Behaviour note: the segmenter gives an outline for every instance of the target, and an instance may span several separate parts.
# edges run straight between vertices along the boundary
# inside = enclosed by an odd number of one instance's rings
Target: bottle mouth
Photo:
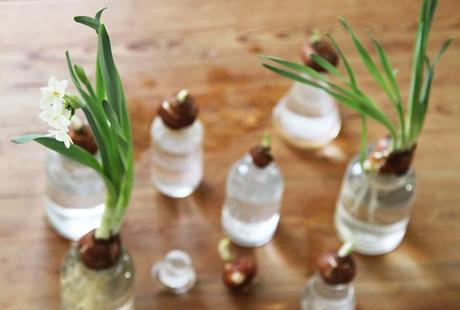
[[[95,236],[95,230],[92,230],[80,238],[78,242],[78,249],[79,257],[86,267],[93,270],[100,270],[107,269],[115,265],[118,261],[121,254],[121,240],[119,235],[114,235],[107,239],[97,239]]]

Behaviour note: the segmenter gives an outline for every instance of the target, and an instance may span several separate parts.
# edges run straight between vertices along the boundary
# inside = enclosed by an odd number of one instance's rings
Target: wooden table
[[[0,2],[0,95],[1,101],[0,178],[0,308],[5,309],[54,309],[58,307],[58,279],[60,263],[70,244],[56,235],[46,224],[43,213],[45,150],[36,144],[14,145],[8,140],[23,133],[44,131],[47,127],[38,118],[39,87],[44,85],[51,74],[69,79],[65,66],[64,51],[69,48],[75,61],[90,70],[95,60],[95,34],[72,21],[73,15],[92,14],[101,6],[110,6],[103,18],[111,35],[115,55],[124,80],[130,104],[137,155],[135,189],[122,235],[135,260],[137,275],[137,309],[296,309],[306,278],[314,272],[315,260],[322,251],[339,246],[332,220],[335,204],[346,162],[358,150],[359,122],[356,113],[343,109],[344,127],[338,139],[327,149],[317,152],[301,152],[288,147],[275,135],[274,152],[284,174],[286,185],[280,226],[272,243],[255,251],[260,264],[261,280],[248,295],[236,296],[228,293],[221,282],[221,263],[216,252],[216,245],[222,234],[220,219],[226,175],[230,165],[244,154],[267,130],[271,132],[271,109],[291,83],[262,68],[256,54],[263,53],[297,59],[299,46],[313,27],[333,32],[355,66],[359,59],[348,38],[335,18],[342,14],[362,35],[366,26],[379,37],[390,54],[404,89],[409,86],[409,69],[420,1],[312,0],[268,1],[162,1],[158,0],[128,1],[27,1],[14,0]],[[402,245],[392,253],[378,258],[356,255],[359,271],[355,282],[359,309],[460,309],[460,94],[459,90],[460,46],[456,41],[439,67],[426,126],[418,147],[415,164],[418,174],[418,193],[410,227]],[[185,86],[193,93],[201,106],[201,116],[206,128],[204,184],[193,196],[182,200],[169,199],[159,194],[151,185],[149,179],[149,126],[161,97]],[[173,248],[184,249],[192,255],[199,279],[197,284],[187,295],[175,296],[162,291],[150,278],[149,271],[152,264]],[[432,50],[449,36],[459,39],[460,25],[458,16],[460,1],[442,0],[431,35]],[[387,101],[361,66],[359,78],[381,103]],[[370,140],[385,134],[380,126],[370,123]]]

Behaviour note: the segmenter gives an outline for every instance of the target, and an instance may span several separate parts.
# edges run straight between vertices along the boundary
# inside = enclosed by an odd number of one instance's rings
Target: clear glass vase
[[[353,310],[356,308],[356,304],[353,284],[342,284],[332,285],[324,282],[320,275],[315,275],[308,281],[301,299],[301,310]]]
[[[63,263],[60,276],[60,310],[88,309],[109,310],[130,310],[135,308],[134,298],[135,299],[134,285],[135,273],[133,262],[131,256],[125,248],[123,248],[118,262],[113,266],[107,269],[99,270],[92,270],[85,266],[79,258],[77,245],[73,245]]]
[[[277,131],[288,143],[302,149],[320,148],[326,145],[336,138],[340,131],[341,125],[340,113],[337,105],[333,98],[323,90],[310,86],[296,82],[295,81],[286,96],[282,98],[273,110],[273,121],[274,127]]]
[[[153,122],[151,128],[152,145],[151,170],[152,181],[155,187],[161,192],[169,197],[178,198],[186,197],[193,193],[201,183],[203,175],[203,153],[202,149],[204,130],[201,121],[197,120],[191,125],[185,128],[179,129],[172,129],[166,126],[160,117],[156,117]]]
[[[262,246],[271,240],[277,228],[280,216],[280,209],[283,192],[283,179],[280,170],[274,161],[264,168],[260,168],[255,165],[250,155],[246,155],[243,159],[235,163],[231,169],[227,179],[226,192],[226,196],[222,213],[222,224],[225,234],[235,243],[241,246],[252,247]]]
[[[385,254],[395,249],[401,242],[406,232],[410,216],[411,208],[415,198],[416,182],[414,169],[410,169],[403,175],[387,174],[364,172],[356,155],[348,165],[337,203],[335,215],[335,224],[340,238],[345,241],[352,240],[354,244],[354,250],[362,254],[373,255]]]
[[[46,191],[45,210],[48,221],[58,234],[70,240],[77,240],[84,234],[100,225],[101,220],[104,209],[105,189],[104,183],[98,174],[91,169],[82,165],[55,152],[50,151],[46,165]]]

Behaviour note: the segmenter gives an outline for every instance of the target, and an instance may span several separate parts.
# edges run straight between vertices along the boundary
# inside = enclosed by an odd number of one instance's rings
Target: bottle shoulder
[[[204,128],[202,122],[198,119],[191,125],[185,128],[176,130],[168,128],[158,115],[153,121],[151,126],[150,133],[154,144],[170,152],[186,152],[196,148],[197,147],[202,145],[204,136]]]
[[[278,165],[274,162],[270,163],[267,167],[261,168],[255,166],[250,155],[247,154],[242,158],[236,162],[232,166],[228,177],[229,181],[244,181],[253,184],[253,185],[258,184],[262,185],[271,184],[275,184],[282,187],[283,185],[283,177],[280,170]]]

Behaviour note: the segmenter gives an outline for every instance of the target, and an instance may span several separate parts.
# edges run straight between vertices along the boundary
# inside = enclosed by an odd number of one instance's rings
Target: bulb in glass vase
[[[91,169],[79,163],[50,150],[46,164],[46,187],[45,210],[48,221],[58,234],[70,240],[77,240],[86,233],[99,225],[101,220],[104,209],[105,189],[104,184],[99,175]]]
[[[231,241],[241,246],[250,247],[262,246],[271,240],[277,228],[280,216],[280,209],[283,192],[283,179],[278,165],[270,159],[263,158],[265,151],[265,157],[268,153],[270,148],[265,148],[261,146],[252,149],[250,153],[234,164],[231,169],[227,178],[226,189],[226,195],[222,213],[222,225],[225,233]]]
[[[406,172],[398,174],[392,174],[377,172],[368,172],[363,170],[356,155],[348,166],[344,177],[335,212],[335,223],[339,236],[343,240],[353,240],[355,244],[355,251],[363,254],[372,255],[384,254],[392,251],[400,244],[406,232],[410,217],[411,208],[415,198],[416,184],[415,171],[409,167]]]
[[[298,82],[294,82],[290,90],[278,103],[273,111],[273,121],[274,127],[281,136],[290,144],[301,149],[313,149],[320,148],[326,145],[336,138],[340,131],[341,125],[341,120],[338,106],[333,97],[323,90]],[[339,58],[333,46],[326,40],[322,39],[319,31],[314,31],[311,36],[309,42],[303,45],[301,51],[301,58],[305,66],[312,70],[316,71],[320,74],[327,74],[327,71],[315,61],[313,55],[320,56],[330,64],[335,67],[339,62]],[[322,81],[315,79],[305,74],[304,78],[324,85]]]
[[[176,96],[165,100],[160,107],[159,114],[154,120],[151,127],[152,146],[151,167],[151,176],[153,184],[159,191],[168,196],[176,198],[182,198],[190,195],[196,190],[202,181],[203,173],[203,142],[204,130],[201,121],[197,119],[198,111],[196,106],[186,90],[179,92]]]
[[[341,253],[342,250],[352,250],[347,243],[337,252],[328,252],[322,255],[319,261],[318,268],[318,272],[308,281],[303,293],[301,300],[301,310],[352,310],[356,309],[356,303],[354,289],[352,281],[356,273],[356,266],[353,258],[350,253]]]
[[[134,287],[135,271],[132,258],[128,251],[122,246],[119,256],[115,263],[111,267],[96,270],[87,266],[80,257],[78,245],[74,244],[71,248],[63,262],[61,269],[60,280],[60,310],[88,309],[113,310],[133,310],[135,307],[135,294]]]

